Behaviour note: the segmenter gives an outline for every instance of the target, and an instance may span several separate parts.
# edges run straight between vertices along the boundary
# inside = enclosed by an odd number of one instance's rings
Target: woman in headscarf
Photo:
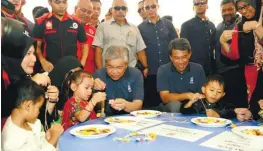
[[[236,108],[235,110],[238,120],[242,121],[247,120],[253,119],[257,119],[260,117],[258,113],[260,109],[258,101],[263,98],[263,66],[262,68],[263,60],[263,51],[261,43],[262,41],[262,34],[263,30],[262,23],[262,11],[261,0],[235,0],[235,6],[237,10],[242,16],[242,21],[237,24],[234,30],[225,30],[221,36],[220,40],[222,47],[222,53],[226,56],[233,60],[237,60],[240,65],[244,68],[244,80],[246,84],[248,92],[248,97],[247,102],[239,102],[244,105],[244,108]]]
[[[19,47],[15,47],[14,45],[7,43],[3,43],[1,46],[2,50],[17,50],[13,57],[12,54],[2,56],[2,68],[5,72],[8,77],[8,82],[11,82],[6,84],[6,89],[2,89],[2,117],[9,116],[11,112],[15,105],[15,97],[12,92],[14,88],[15,83],[20,80],[25,78],[30,79],[34,81],[39,85],[40,85],[46,89],[46,96],[47,100],[46,105],[43,105],[40,112],[40,119],[43,124],[47,125],[47,119],[43,118],[53,114],[54,114],[54,110],[55,104],[58,100],[58,96],[59,92],[55,86],[50,86],[50,79],[47,75],[41,74],[36,74],[32,76],[34,72],[34,68],[36,60],[35,51],[36,42],[31,38],[25,35],[24,35],[23,39],[25,40],[25,43]],[[49,121],[53,121],[55,119],[50,117]]]
[[[77,58],[72,56],[65,56],[58,61],[53,70],[49,73],[49,77],[51,78],[52,84],[59,88],[60,93],[59,97],[59,101],[57,104],[57,109],[59,110],[63,110],[64,104],[67,100],[69,98],[64,98],[64,91],[63,86],[69,76],[75,71],[83,69],[83,67]]]

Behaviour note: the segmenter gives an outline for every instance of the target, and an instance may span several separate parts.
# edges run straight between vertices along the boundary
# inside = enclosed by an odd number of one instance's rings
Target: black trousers
[[[148,75],[146,79],[145,77],[144,84],[144,98],[143,107],[146,108],[159,106],[162,101],[161,100],[159,93],[157,91],[157,76],[155,75]]]

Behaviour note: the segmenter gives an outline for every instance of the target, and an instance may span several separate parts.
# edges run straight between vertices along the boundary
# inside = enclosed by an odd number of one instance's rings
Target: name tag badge
[[[188,83],[193,84],[194,84],[194,77],[190,77],[190,82]]]
[[[130,81],[129,83],[128,81],[128,92],[132,92],[131,85]]]

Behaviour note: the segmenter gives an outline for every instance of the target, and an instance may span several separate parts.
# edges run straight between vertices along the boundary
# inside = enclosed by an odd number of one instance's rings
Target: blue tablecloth
[[[180,114],[173,114],[173,117],[169,112],[168,114],[159,116],[160,117],[154,119],[167,121],[172,118],[176,120],[176,117],[188,119],[187,122],[171,122],[173,121],[162,123],[165,124],[172,125],[181,127],[188,128],[203,130],[213,132],[213,133],[205,137],[200,139],[195,142],[191,142],[159,136],[157,138],[155,141],[147,142],[130,142],[126,143],[113,140],[114,137],[123,137],[132,132],[124,129],[119,129],[113,134],[109,136],[103,138],[97,139],[83,139],[77,138],[69,133],[71,129],[78,126],[94,124],[107,124],[101,119],[93,120],[82,123],[71,128],[64,132],[64,133],[60,138],[58,143],[58,147],[60,151],[115,151],[160,151],[164,149],[167,151],[207,151],[216,150],[209,148],[200,146],[201,143],[225,131],[230,131],[231,129],[226,127],[220,128],[210,128],[200,127],[190,122],[190,119],[202,115],[195,115],[187,116]],[[244,126],[251,126],[259,124],[255,122],[246,122],[240,123],[235,120],[231,120],[236,124]]]

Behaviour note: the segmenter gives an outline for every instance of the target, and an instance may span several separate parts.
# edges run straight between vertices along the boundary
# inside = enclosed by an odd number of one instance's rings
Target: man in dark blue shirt
[[[157,11],[158,11],[159,6],[158,4],[158,0],[144,0],[144,4],[145,12],[147,16],[147,19],[142,22],[138,27],[140,31],[147,48],[145,50],[147,56],[148,66],[149,72],[147,77],[145,80],[145,96],[144,107],[157,106],[161,103],[161,101],[159,95],[156,90],[156,77],[157,71],[159,67],[160,66],[169,62],[170,60],[169,61],[168,45],[170,41],[178,37],[178,36],[175,29],[173,25],[169,20],[160,18]]]
[[[128,67],[128,48],[121,46],[111,46],[106,50],[105,59],[105,66],[95,72],[94,75],[95,82],[94,86],[94,90],[105,91],[107,96],[107,100],[105,103],[106,107],[105,108],[106,115],[110,115],[123,114],[131,112],[136,110],[140,110],[142,106],[144,96],[143,83],[143,77],[140,71],[136,68]]]
[[[206,75],[207,75],[211,74],[212,70],[212,63],[214,63],[213,54],[214,49],[215,45],[215,34],[216,32],[215,25],[210,21],[208,19],[205,15],[206,11],[208,7],[207,2],[207,0],[193,0],[195,13],[196,13],[196,16],[182,24],[181,31],[181,38],[186,38],[190,42],[192,49],[192,56],[191,61],[202,65],[205,71]]]
[[[185,38],[182,38],[171,41],[169,45],[169,53],[171,62],[160,67],[159,67],[157,75],[157,89],[160,94],[162,101],[164,105],[163,110],[169,112],[179,112],[180,110],[181,102],[184,101],[189,100],[193,102],[197,101],[198,99],[202,97],[201,92],[201,88],[206,79],[204,71],[201,65],[196,63],[189,62],[191,55],[191,47],[188,40],[184,39]]]

